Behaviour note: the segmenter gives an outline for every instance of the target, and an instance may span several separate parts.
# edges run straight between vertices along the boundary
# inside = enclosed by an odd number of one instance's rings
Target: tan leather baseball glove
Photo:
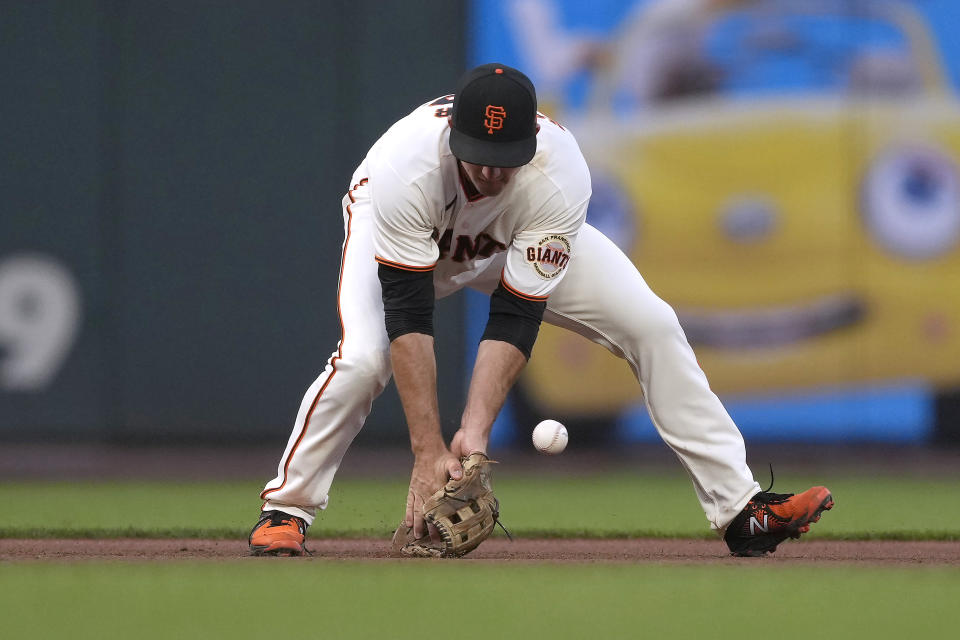
[[[443,488],[427,499],[424,505],[424,519],[438,530],[440,541],[435,541],[427,534],[420,538],[413,538],[413,527],[407,528],[403,522],[393,535],[392,548],[395,554],[410,557],[460,557],[472,551],[490,536],[499,517],[499,504],[492,490],[489,466],[494,463],[483,453],[475,452],[462,459],[463,474],[460,480],[450,479]]]

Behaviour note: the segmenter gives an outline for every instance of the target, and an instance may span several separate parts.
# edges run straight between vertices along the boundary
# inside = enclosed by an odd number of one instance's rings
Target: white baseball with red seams
[[[343,199],[344,240],[337,303],[342,332],[338,347],[304,397],[275,478],[262,491],[263,510],[277,509],[313,522],[318,509],[327,508],[331,484],[343,457],[393,373],[377,263],[411,271],[432,272],[437,299],[467,287],[489,294],[500,284],[521,299],[547,302],[542,321],[574,332],[608,349],[632,369],[658,432],[692,478],[696,495],[712,528],[723,529],[760,489],[747,466],[743,438],[717,397],[711,391],[671,307],[653,293],[627,256],[610,240],[584,220],[591,192],[590,173],[571,132],[541,114],[534,160],[520,168],[503,191],[495,196],[480,196],[467,189],[449,145],[448,117],[453,95],[423,105],[392,126],[371,149],[353,176],[351,191]]]
[[[563,452],[568,442],[568,432],[563,424],[553,419],[546,419],[537,424],[534,429],[532,435],[532,441],[535,448],[542,453],[550,455],[555,455]]]

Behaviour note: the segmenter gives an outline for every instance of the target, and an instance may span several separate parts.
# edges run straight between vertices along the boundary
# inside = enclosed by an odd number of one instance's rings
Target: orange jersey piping
[[[351,203],[355,203],[356,201],[352,193],[361,186],[367,185],[368,178],[363,178],[348,191],[348,197]]]
[[[407,271],[418,272],[428,272],[433,270],[437,263],[427,266],[419,266],[407,265],[387,260],[378,256],[374,257],[378,263],[391,267]]]
[[[500,281],[505,289],[514,295],[522,299],[535,302],[540,302],[548,300],[548,296],[537,296],[521,292],[512,287],[506,282],[506,281],[502,274]]]

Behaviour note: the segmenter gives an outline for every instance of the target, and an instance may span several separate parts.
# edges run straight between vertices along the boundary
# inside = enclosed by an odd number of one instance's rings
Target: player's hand
[[[405,525],[414,529],[415,538],[421,538],[426,532],[423,510],[424,501],[445,485],[448,479],[461,479],[463,471],[458,456],[444,448],[441,454],[437,456],[422,454],[415,458],[406,505]],[[439,542],[439,536],[434,528],[429,526],[431,538],[435,538],[434,542]]]
[[[455,434],[451,442],[451,452],[459,458],[466,458],[472,453],[477,452],[486,453],[487,449],[487,438],[483,434],[470,431],[461,428]]]

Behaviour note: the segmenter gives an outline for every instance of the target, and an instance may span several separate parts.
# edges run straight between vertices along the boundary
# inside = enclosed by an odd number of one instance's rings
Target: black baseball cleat
[[[302,518],[276,510],[263,511],[260,518],[251,531],[248,540],[251,555],[300,556],[305,552],[305,534],[308,526]]]
[[[811,523],[819,521],[822,512],[833,507],[834,501],[827,487],[817,486],[797,495],[772,493],[763,491],[756,494],[728,526],[724,538],[733,556],[746,557],[757,557],[774,552],[779,544],[788,538],[798,538],[809,531]]]

